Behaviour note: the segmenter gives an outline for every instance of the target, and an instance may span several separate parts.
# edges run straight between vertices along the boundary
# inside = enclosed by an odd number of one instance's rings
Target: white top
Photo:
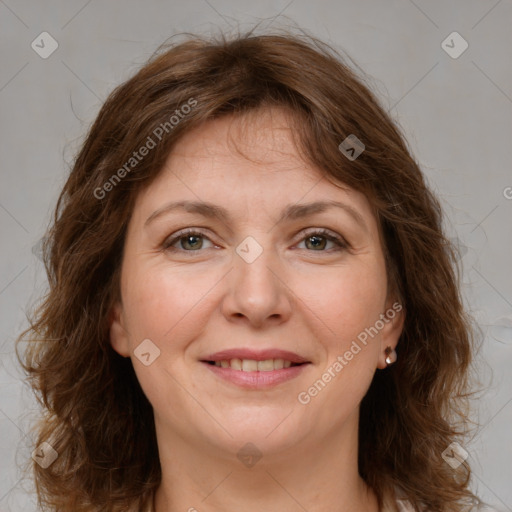
[[[388,494],[383,497],[383,506],[381,512],[415,512],[411,502],[405,499],[397,498],[395,500]],[[482,505],[471,509],[472,511],[491,512],[498,512],[493,509]],[[153,495],[147,508],[142,512],[155,512],[154,507],[154,495]],[[429,512],[425,510],[424,512]]]
[[[383,507],[381,512],[415,512],[413,507],[408,500],[398,499],[393,503],[389,496],[385,496],[383,500]],[[148,506],[144,512],[155,512],[154,507],[154,494]]]

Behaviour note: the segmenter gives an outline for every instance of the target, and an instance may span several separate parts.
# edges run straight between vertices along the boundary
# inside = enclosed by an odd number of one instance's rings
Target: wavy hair
[[[228,115],[243,115],[261,108],[284,107],[293,115],[297,150],[304,159],[321,169],[332,183],[344,183],[365,194],[374,210],[383,242],[389,282],[405,311],[404,327],[397,348],[398,362],[383,371],[377,371],[360,407],[358,472],[377,495],[380,507],[388,490],[399,488],[417,510],[461,511],[468,499],[476,499],[469,489],[470,469],[466,462],[454,470],[441,457],[447,446],[467,435],[472,359],[476,345],[472,322],[463,307],[459,286],[460,276],[455,250],[443,233],[441,204],[428,187],[398,125],[391,119],[363,78],[336,49],[312,36],[279,31],[257,35],[251,31],[243,35],[206,37],[187,35],[183,41],[168,43],[159,49],[141,69],[108,96],[83,143],[59,197],[42,249],[49,286],[46,294],[31,316],[30,325],[17,339],[17,356],[45,413],[36,426],[37,443],[50,442],[59,456],[46,470],[33,463],[39,503],[45,509],[65,512],[102,511],[112,512],[144,507],[160,483],[161,476],[152,409],[138,382],[130,359],[119,356],[109,344],[110,309],[120,297],[119,279],[126,229],[137,195],[155,179],[175,142],[205,121]],[[365,151],[355,160],[348,159],[339,149],[340,142],[353,133],[365,144]],[[143,158],[132,160],[139,149],[149,144],[149,136],[156,144]],[[28,342],[21,357],[18,351],[20,341]]]

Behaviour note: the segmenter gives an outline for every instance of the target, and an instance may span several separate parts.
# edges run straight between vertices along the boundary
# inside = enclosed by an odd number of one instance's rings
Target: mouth
[[[248,389],[256,389],[267,388],[289,380],[299,375],[311,362],[294,353],[272,350],[274,351],[263,351],[258,353],[246,351],[225,351],[214,354],[200,361],[217,376],[226,381]]]
[[[257,360],[233,358],[233,359],[220,360],[200,361],[210,365],[225,368],[229,368],[240,371],[249,372],[257,372],[255,371],[264,372],[304,365],[309,363],[296,363],[288,360],[278,359],[270,359],[258,361]]]
[[[271,371],[311,362],[305,358],[293,352],[277,349],[256,350],[241,348],[239,349],[229,349],[214,353],[202,359],[202,362],[226,368],[231,368],[244,371]]]

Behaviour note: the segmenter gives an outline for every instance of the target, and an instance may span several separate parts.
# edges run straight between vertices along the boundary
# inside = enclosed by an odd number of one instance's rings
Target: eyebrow
[[[368,228],[363,217],[358,211],[348,204],[332,200],[327,201],[326,200],[303,204],[292,204],[285,207],[281,214],[277,224],[287,221],[297,220],[314,214],[321,213],[331,208],[340,208],[347,212],[364,230],[368,232]],[[208,218],[216,219],[227,225],[232,222],[232,218],[229,212],[225,208],[208,202],[184,200],[167,203],[155,211],[149,216],[145,222],[144,226],[146,226],[159,217],[165,214],[178,210],[183,210],[189,213],[193,213],[201,215]]]

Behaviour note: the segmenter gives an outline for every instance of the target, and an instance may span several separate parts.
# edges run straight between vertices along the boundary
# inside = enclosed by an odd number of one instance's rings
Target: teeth
[[[278,359],[274,360],[274,368],[277,369],[282,369],[284,366],[284,360],[282,359]]]
[[[258,361],[257,364],[257,370],[260,371],[270,371],[274,370],[274,364],[273,360],[265,360],[263,361]],[[244,365],[244,369],[245,371],[245,367]]]
[[[232,369],[241,370],[242,370],[242,360],[238,359],[232,359],[230,362],[230,366]]]
[[[235,358],[230,360],[215,361],[215,366],[225,368],[229,368],[248,372],[263,371],[272,371],[290,367],[292,363],[288,360],[278,359],[272,359],[260,361],[244,359],[243,360]]]
[[[244,360],[246,359],[242,360],[242,370],[246,372],[253,372],[258,370],[258,362],[254,360]]]

